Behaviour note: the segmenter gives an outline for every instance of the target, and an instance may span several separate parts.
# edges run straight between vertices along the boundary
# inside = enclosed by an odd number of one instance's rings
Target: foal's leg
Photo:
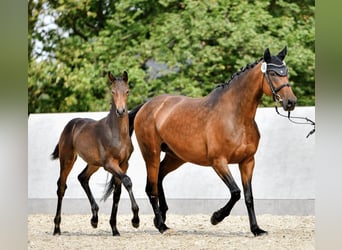
[[[132,184],[131,180],[126,174],[128,167],[128,161],[124,161],[126,162],[121,163],[120,167],[123,173],[121,180],[124,186],[128,192],[129,196],[130,196],[132,212],[133,212],[133,217],[131,221],[132,223],[133,227],[138,228],[139,226],[140,220],[138,215],[139,209],[134,197],[132,189]]]
[[[76,159],[76,155],[74,155],[72,151],[71,153],[73,154],[68,157],[70,159],[65,159],[64,156],[60,156],[60,176],[57,182],[58,189],[57,190],[58,201],[57,206],[56,214],[54,219],[54,223],[55,225],[53,235],[60,235],[61,233],[60,229],[61,217],[61,212],[62,202],[65,192],[67,188],[66,181]]]
[[[159,207],[164,223],[166,220],[166,213],[168,209],[168,206],[166,201],[162,183],[166,175],[171,172],[175,170],[183,164],[184,162],[172,153],[167,152],[165,156],[160,165],[158,180],[158,185],[159,203]]]
[[[95,228],[97,228],[98,222],[98,212],[99,208],[93,196],[89,186],[89,180],[92,174],[96,172],[97,171],[99,167],[97,166],[87,165],[85,169],[79,174],[78,179],[80,182],[83,188],[86,193],[88,198],[91,205],[92,216],[91,221],[91,225]]]
[[[111,211],[110,223],[112,230],[113,237],[114,236],[119,236],[120,234],[116,226],[117,220],[117,216],[118,206],[121,194],[121,181],[119,178],[115,177],[114,176],[115,180],[113,196],[112,213]]]
[[[239,188],[235,182],[231,173],[229,170],[227,163],[225,160],[218,160],[214,163],[213,167],[214,169],[229,189],[231,194],[231,197],[227,204],[222,208],[215,212],[213,214],[211,218],[211,222],[214,226],[220,222],[226,217],[230,214],[231,210],[235,204],[240,198],[240,194],[241,192]]]
[[[131,206],[133,214],[132,225],[137,228],[139,225],[140,220],[138,215],[139,209],[139,208],[135,200],[132,190],[132,184],[131,180],[120,167],[118,164],[117,160],[114,159],[104,164],[104,168],[111,173],[122,182],[122,183],[126,189],[130,197],[131,202]],[[110,221],[111,225],[112,226],[112,222],[116,224],[116,217],[117,209],[117,205],[119,201],[121,193],[121,183],[119,186],[119,182],[115,181],[115,187],[114,196],[113,207]],[[119,235],[115,233],[118,231],[117,230],[115,224],[115,228],[112,227],[113,234],[114,235]],[[128,167],[128,163],[124,163],[123,169],[126,171]],[[116,209],[116,211],[114,210],[113,212],[113,209]],[[124,165],[127,164],[127,166]],[[117,198],[115,198],[116,195]]]
[[[245,199],[245,203],[247,208],[249,219],[250,224],[250,228],[252,232],[255,236],[258,236],[263,234],[267,234],[267,232],[259,228],[258,224],[257,223],[254,208],[254,204],[252,190],[252,186],[251,184],[253,171],[255,162],[254,157],[241,163],[239,165],[240,172],[243,186]]]

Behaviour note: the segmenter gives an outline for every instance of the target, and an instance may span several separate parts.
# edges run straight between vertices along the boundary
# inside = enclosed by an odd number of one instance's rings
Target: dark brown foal
[[[108,116],[98,121],[90,119],[78,118],[72,119],[65,127],[61,135],[58,143],[52,155],[53,160],[59,158],[60,162],[60,176],[57,183],[58,187],[57,193],[58,197],[58,201],[56,215],[54,221],[55,226],[53,234],[60,234],[61,212],[62,200],[67,187],[66,182],[78,154],[87,164],[86,168],[79,174],[78,178],[90,201],[92,214],[91,225],[96,229],[98,222],[98,206],[93,196],[89,186],[89,180],[92,174],[98,170],[101,166],[113,175],[114,181],[114,189],[113,206],[110,221],[113,235],[119,235],[116,225],[116,218],[119,200],[121,193],[121,182],[129,193],[132,209],[134,215],[132,221],[134,228],[139,226],[138,206],[135,200],[132,190],[132,183],[130,179],[126,174],[128,167],[128,161],[133,151],[133,148],[129,132],[129,122],[127,108],[127,97],[129,92],[127,72],[124,72],[121,78],[115,78],[109,71],[108,76],[112,86],[112,105]]]

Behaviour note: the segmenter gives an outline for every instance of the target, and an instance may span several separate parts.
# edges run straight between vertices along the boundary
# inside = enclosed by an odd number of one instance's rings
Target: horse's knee
[[[85,183],[83,182],[86,181],[87,177],[86,179],[86,176],[84,176],[84,172],[82,172],[78,175],[78,179],[81,184]]]
[[[67,189],[67,185],[66,185],[63,187],[59,186],[57,190],[57,196],[60,198],[64,197],[65,191]]]
[[[241,197],[241,191],[240,190],[236,190],[232,192],[231,195],[231,199],[235,201],[238,201]]]
[[[148,177],[146,184],[145,192],[149,195],[152,196],[157,196],[159,195],[158,188],[158,181],[153,179],[149,179]]]
[[[130,176],[124,175],[122,178],[122,182],[126,189],[131,189],[132,187],[132,183],[130,178],[128,177]]]

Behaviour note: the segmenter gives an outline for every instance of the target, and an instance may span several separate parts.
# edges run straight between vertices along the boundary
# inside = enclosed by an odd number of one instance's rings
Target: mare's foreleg
[[[234,179],[230,171],[229,170],[227,163],[225,160],[221,160],[216,162],[213,166],[214,169],[229,189],[231,194],[231,197],[227,204],[216,212],[214,212],[211,218],[211,222],[214,226],[215,225],[222,221],[225,217],[229,216],[230,213],[233,207],[240,198],[241,196],[241,192]]]
[[[267,234],[267,231],[261,230],[257,223],[254,207],[254,201],[252,191],[252,186],[251,184],[254,166],[255,162],[254,161],[254,156],[253,158],[245,161],[239,164],[240,172],[244,191],[245,203],[247,208],[249,219],[251,232],[256,236]]]
[[[92,228],[97,228],[98,222],[98,212],[99,208],[94,198],[89,186],[89,180],[92,174],[97,171],[99,167],[90,165],[87,165],[85,169],[78,175],[78,180],[80,181],[81,185],[86,193],[91,206],[92,216],[91,221],[91,225],[94,227]]]

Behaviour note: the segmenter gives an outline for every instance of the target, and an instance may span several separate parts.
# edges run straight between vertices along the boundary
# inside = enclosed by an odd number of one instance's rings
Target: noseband
[[[281,76],[286,76],[288,72],[288,70],[284,62],[280,65],[275,65],[277,64],[263,62],[261,66],[261,70],[262,72],[265,76],[272,92],[274,101],[279,102],[283,101],[282,100],[281,96],[277,93],[283,88],[286,87],[290,87],[290,85],[288,82],[283,84],[276,88],[275,87],[269,77],[268,71],[272,70],[273,71],[278,75]]]

